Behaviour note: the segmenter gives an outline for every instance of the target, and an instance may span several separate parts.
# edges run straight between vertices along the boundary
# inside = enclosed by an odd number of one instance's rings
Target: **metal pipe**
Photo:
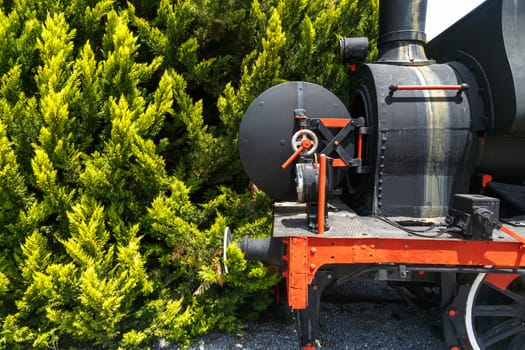
[[[426,40],[425,27],[426,18],[427,0],[382,0],[379,4],[379,55],[378,62],[396,64],[414,64],[419,65],[432,63],[426,57],[424,49],[424,45]]]

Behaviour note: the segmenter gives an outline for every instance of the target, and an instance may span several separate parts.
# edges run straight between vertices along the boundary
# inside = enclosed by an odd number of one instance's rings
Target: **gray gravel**
[[[421,350],[444,350],[446,345],[443,343],[438,307],[408,303],[395,291],[382,282],[368,281],[351,283],[344,295],[345,302],[338,301],[334,302],[337,298],[330,297],[332,302],[322,302],[320,313],[320,349],[343,350],[361,350],[365,349],[386,350],[416,349]],[[244,333],[231,335],[214,333],[198,338],[189,349],[194,350],[236,349],[257,350],[268,350],[299,349],[294,322],[285,323],[270,319],[250,324]],[[169,350],[175,349],[167,344],[159,343],[157,349]]]

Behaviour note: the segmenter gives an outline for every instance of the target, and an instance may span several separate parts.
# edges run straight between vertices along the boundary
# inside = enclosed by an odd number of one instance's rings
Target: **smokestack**
[[[426,18],[427,0],[381,0],[379,6],[379,54],[378,63],[382,63],[406,65],[424,65],[432,63],[425,55],[424,46],[426,40],[425,27]]]

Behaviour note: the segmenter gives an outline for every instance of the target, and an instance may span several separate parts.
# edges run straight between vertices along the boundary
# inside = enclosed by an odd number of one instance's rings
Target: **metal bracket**
[[[400,275],[401,278],[406,279],[408,276],[408,271],[406,265],[399,265]]]
[[[328,155],[334,152],[343,160],[346,166],[355,167],[361,167],[362,161],[359,154],[356,158],[346,150],[342,145],[344,139],[348,137],[350,133],[356,130],[359,137],[368,133],[368,128],[365,128],[365,121],[363,117],[355,119],[320,118],[308,118],[308,126],[313,130],[318,130],[319,132],[327,143],[324,149],[319,152]],[[335,134],[329,129],[340,128],[340,130]],[[358,143],[357,147],[359,152],[360,145]]]

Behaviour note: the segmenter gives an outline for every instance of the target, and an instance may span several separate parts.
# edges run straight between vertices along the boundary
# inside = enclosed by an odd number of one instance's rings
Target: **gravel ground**
[[[355,282],[345,286],[345,293],[342,299],[340,292],[327,296],[328,302],[322,302],[320,313],[320,336],[319,340],[321,349],[342,350],[361,350],[365,349],[386,350],[416,349],[421,350],[444,350],[445,346],[442,337],[438,307],[408,302],[383,282],[367,281],[365,282]],[[193,350],[237,349],[256,350],[295,350],[299,348],[294,323],[278,321],[270,317],[270,319],[250,324],[244,333],[231,335],[216,333],[209,334],[197,339],[189,349]],[[160,342],[155,349],[176,350],[171,345]]]

